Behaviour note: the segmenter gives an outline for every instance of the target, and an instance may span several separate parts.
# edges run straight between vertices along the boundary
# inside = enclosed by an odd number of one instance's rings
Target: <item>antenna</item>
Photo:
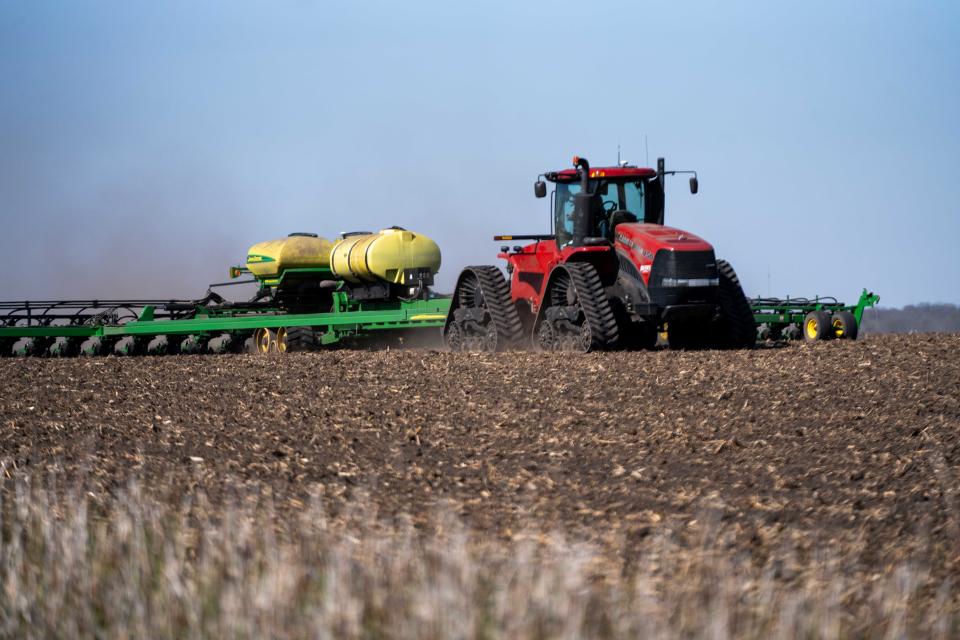
[[[621,148],[619,143],[617,146],[617,166],[621,166]]]
[[[644,134],[645,156],[645,166],[649,166],[649,158],[648,139],[647,134]]]

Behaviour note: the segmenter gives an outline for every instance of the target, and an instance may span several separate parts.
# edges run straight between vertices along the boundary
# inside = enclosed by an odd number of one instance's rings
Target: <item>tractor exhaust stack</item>
[[[589,177],[590,165],[586,158],[575,156],[572,162],[579,172],[581,191],[574,195],[573,225],[572,236],[572,246],[577,247],[584,246],[586,237],[590,235],[591,223],[591,195],[589,189]]]

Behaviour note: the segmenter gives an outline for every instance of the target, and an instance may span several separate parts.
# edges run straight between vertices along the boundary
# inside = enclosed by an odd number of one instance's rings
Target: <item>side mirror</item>
[[[689,186],[691,194],[697,194],[699,187],[698,180],[696,176],[692,176],[689,180]]]
[[[534,189],[535,196],[538,198],[543,198],[546,196],[547,190],[545,182],[539,180],[535,182]]]

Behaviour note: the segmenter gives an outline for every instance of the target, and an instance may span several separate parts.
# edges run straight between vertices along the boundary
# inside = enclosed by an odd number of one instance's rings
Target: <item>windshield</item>
[[[612,237],[612,226],[621,222],[643,220],[645,209],[645,181],[632,182],[590,181],[589,187],[597,196],[591,212],[593,220],[590,226],[595,236]],[[573,196],[581,191],[580,182],[556,183],[554,210],[554,232],[559,246],[565,246],[572,241],[574,201]],[[627,212],[633,216],[633,220],[622,212]]]
[[[644,219],[644,181],[633,182],[602,183],[599,190],[604,211],[608,215],[617,210],[630,212],[638,219]]]

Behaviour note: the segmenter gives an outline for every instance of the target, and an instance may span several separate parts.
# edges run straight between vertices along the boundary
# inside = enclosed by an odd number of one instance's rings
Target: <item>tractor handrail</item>
[[[526,234],[516,235],[510,234],[512,235],[496,235],[492,238],[495,241],[530,240],[540,241],[545,240],[551,240],[556,239],[556,235],[552,234]]]

